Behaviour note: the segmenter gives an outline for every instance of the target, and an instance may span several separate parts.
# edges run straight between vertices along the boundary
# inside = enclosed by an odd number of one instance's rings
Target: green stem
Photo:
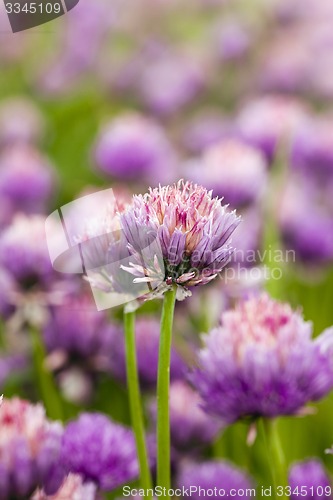
[[[169,405],[170,366],[173,320],[176,296],[176,289],[174,288],[164,294],[163,308],[162,312],[159,356],[157,390],[157,485],[165,488],[169,491],[171,483],[170,458],[170,428]],[[166,494],[164,498],[170,498]]]
[[[274,493],[274,498],[287,498],[286,494],[277,496],[277,487],[279,486],[285,488],[287,485],[287,473],[285,459],[280,439],[277,428],[277,423],[275,419],[263,418],[263,426],[267,449],[268,456],[268,460],[270,467],[273,481]]]
[[[33,352],[34,368],[39,389],[48,417],[55,420],[62,420],[63,416],[62,405],[61,399],[52,375],[45,365],[46,353],[44,345],[42,340],[40,331],[35,326],[31,325],[30,327],[31,333]]]
[[[125,335],[126,357],[127,382],[128,388],[132,425],[134,432],[136,441],[137,453],[139,462],[141,487],[146,491],[152,489],[152,481],[146,444],[143,413],[141,401],[137,364],[135,330],[135,312],[124,312],[124,327]],[[152,499],[152,495],[147,493],[146,496]]]

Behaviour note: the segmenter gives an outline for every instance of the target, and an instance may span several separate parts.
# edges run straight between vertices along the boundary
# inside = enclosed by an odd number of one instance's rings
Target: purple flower
[[[333,183],[333,127],[330,119],[314,119],[303,125],[295,136],[292,146],[292,153],[291,160],[294,168],[322,185],[328,182]]]
[[[94,71],[96,62],[98,58],[105,39],[114,22],[115,14],[115,9],[113,5],[103,0],[95,0],[93,3],[88,0],[80,0],[73,11],[69,12],[66,18],[67,22],[62,29],[61,50],[51,56],[51,63],[47,63],[41,70],[37,83],[39,90],[48,95],[58,95],[73,89],[78,84],[80,76],[84,75],[89,71]]]
[[[260,87],[267,91],[297,93],[302,93],[308,89],[310,79],[309,70],[311,67],[313,59],[308,47],[303,37],[298,34],[297,29],[288,32],[282,31],[280,36],[273,38],[272,42],[268,44],[264,54],[262,64],[259,73],[259,83]]]
[[[16,212],[23,212],[29,214],[44,212],[53,197],[56,182],[55,173],[48,160],[41,155],[38,151],[30,147],[22,145],[8,148],[4,151],[0,157],[0,199],[9,207],[12,214]]]
[[[231,135],[232,131],[232,127],[227,118],[213,111],[209,112],[205,111],[198,114],[188,123],[186,123],[183,138],[184,145],[191,153],[200,154],[208,147]]]
[[[300,495],[307,500],[313,499],[318,500],[323,497],[324,492],[325,496],[331,498],[331,481],[321,462],[316,459],[311,459],[303,462],[296,463],[290,468],[289,475],[289,484],[291,488],[291,500],[297,500]],[[327,496],[325,492],[329,493]]]
[[[28,366],[28,361],[25,355],[19,354],[2,354],[0,358],[0,387],[3,388],[7,382],[13,375],[16,376],[23,373],[27,370]]]
[[[179,451],[183,451],[193,449],[210,443],[217,435],[221,427],[220,423],[215,419],[204,412],[201,408],[202,402],[198,393],[188,384],[184,381],[179,380],[172,383],[170,387],[170,414],[171,442],[173,447]],[[154,403],[151,408],[152,417],[156,421],[156,404]]]
[[[50,310],[48,320],[44,328],[44,339],[48,354],[47,361],[49,368],[56,373],[57,381],[61,388],[62,392],[67,399],[78,404],[87,404],[91,399],[93,393],[95,377],[101,372],[110,372],[112,366],[113,348],[113,340],[118,329],[108,322],[106,314],[102,311],[97,311],[96,305],[91,296],[84,292],[76,292],[76,294],[67,294],[65,303],[53,306]]]
[[[157,57],[151,59],[140,76],[138,84],[139,86],[139,93],[145,105],[153,112],[158,115],[170,115],[178,111],[193,100],[203,88],[205,80],[204,70],[200,61],[183,54],[175,54],[166,50],[165,53],[159,53]]]
[[[17,292],[15,282],[12,276],[6,271],[2,268],[0,268],[0,281],[2,285],[0,288],[0,314],[3,318],[7,318],[14,312],[15,308],[14,304],[15,302],[15,296]]]
[[[135,330],[136,336],[137,357],[139,378],[142,386],[148,388],[156,386],[157,376],[158,360],[160,333],[160,326],[158,321],[154,319],[144,318],[139,317],[136,322]],[[113,333],[113,339],[110,350],[111,365],[113,374],[122,380],[126,380],[125,350],[124,341],[124,335],[120,327],[118,329],[114,328]],[[183,377],[185,370],[185,363],[173,347],[171,355],[170,374],[172,380]]]
[[[184,464],[178,477],[177,486],[189,490],[191,497],[195,500],[199,499],[205,496],[215,499],[230,495],[232,489],[232,497],[236,499],[242,499],[247,495],[245,491],[250,489],[254,492],[252,480],[240,469],[225,461],[219,460],[212,460],[207,462],[197,463],[190,463]]]
[[[12,98],[2,102],[0,109],[0,144],[5,146],[18,143],[31,144],[38,143],[42,135],[44,127],[44,120],[39,110],[37,109],[32,101],[22,98]]]
[[[315,265],[328,263],[333,260],[333,207],[331,195],[331,184],[327,184],[320,188],[303,175],[293,176],[289,180],[281,197],[279,212],[279,224],[283,242],[286,248],[295,252],[296,258],[305,263]]]
[[[188,167],[189,176],[197,182],[209,188],[213,189],[213,193],[223,198],[226,203],[230,203],[233,208],[250,204],[257,200],[263,193],[267,179],[267,175],[266,162],[260,151],[239,141],[233,140],[224,140],[205,151],[202,159],[190,161]]]
[[[74,295],[68,295],[64,304],[52,307],[49,319],[44,329],[44,336],[46,347],[51,354],[55,352],[62,353],[65,359],[65,364],[73,365],[73,363],[91,370],[104,370],[110,367],[110,359],[112,347],[112,341],[116,328],[110,324],[105,313],[96,310],[96,306],[90,295],[81,292]]]
[[[53,495],[48,495],[43,491],[39,490],[32,496],[31,500],[97,500],[97,493],[96,486],[91,482],[83,482],[82,477],[76,474],[69,474],[64,480],[58,491]]]
[[[127,113],[120,116],[106,126],[101,132],[96,144],[95,157],[98,168],[103,172],[113,177],[124,180],[131,179],[152,180],[156,182],[173,180],[176,160],[174,152],[161,126],[150,119],[140,115]]]
[[[84,413],[75,421],[69,423],[64,432],[62,448],[62,460],[67,471],[80,474],[85,481],[91,481],[104,491],[109,491],[137,478],[138,474],[138,467],[134,437],[131,430],[113,422],[103,415],[96,413]]]
[[[209,412],[220,417],[227,424],[243,418],[272,417],[297,414],[309,401],[319,400],[333,388],[333,367],[331,358],[333,338],[333,330],[329,330],[314,340],[311,339],[312,329],[311,323],[305,322],[299,312],[293,312],[289,305],[276,302],[264,294],[241,302],[235,308],[222,314],[221,325],[203,338],[204,346],[198,353],[199,368],[192,373],[192,380],[204,402],[204,408]]]
[[[229,261],[233,251],[229,243],[230,236],[239,224],[240,220],[234,212],[228,212],[226,207],[221,205],[221,200],[212,197],[212,193],[200,186],[188,182],[180,181],[176,184],[152,189],[145,195],[134,196],[132,205],[121,215],[121,225],[130,247],[139,253],[151,242],[156,241],[162,254],[161,256],[151,255],[151,262],[144,266],[138,262],[127,269],[135,276],[134,283],[143,281],[153,283],[159,280],[164,281],[163,287],[167,287],[174,283],[182,287],[205,284],[214,279]],[[164,273],[163,263],[166,268]]]
[[[45,416],[45,411],[41,405],[33,405],[17,398],[9,400],[5,399],[0,407],[0,485],[1,499],[5,500],[13,498],[25,500],[39,487],[44,488],[47,493],[52,494],[59,488],[63,478],[60,459],[61,443],[63,431],[62,426],[58,423],[48,421]]]
[[[244,58],[247,54],[251,46],[252,38],[249,27],[245,25],[245,23],[237,19],[235,19],[219,24],[215,30],[214,41],[217,47],[218,55],[221,61],[236,61]]]
[[[258,249],[261,249],[262,240],[263,224],[262,215],[257,206],[251,206],[242,213],[242,223],[235,231],[233,238],[233,243],[236,249],[231,260],[231,264],[239,265],[239,268],[249,268],[259,264],[258,260],[259,256]]]
[[[8,271],[13,277],[16,282],[24,289],[32,287],[37,284],[44,286],[49,283],[53,275],[53,270],[48,251],[46,242],[45,229],[45,218],[39,215],[27,216],[19,214],[14,219],[12,224],[2,232],[0,243],[0,265]]]
[[[241,138],[245,140],[256,147],[260,148],[266,156],[268,161],[272,161],[277,151],[277,147],[286,141],[291,141],[297,129],[307,118],[306,108],[297,100],[283,96],[275,95],[265,96],[249,102],[241,109],[236,121],[236,125]]]

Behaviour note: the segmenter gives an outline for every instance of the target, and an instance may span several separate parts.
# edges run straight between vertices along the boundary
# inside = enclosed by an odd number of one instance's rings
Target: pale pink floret
[[[61,423],[48,421],[43,406],[39,404],[32,404],[17,397],[10,400],[5,399],[0,407],[0,490],[5,498],[28,498],[37,487],[44,487],[47,492],[52,493],[58,489],[63,477],[60,465],[60,454],[63,429]]]

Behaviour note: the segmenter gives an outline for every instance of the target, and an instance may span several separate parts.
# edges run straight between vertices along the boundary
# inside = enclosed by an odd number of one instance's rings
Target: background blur
[[[132,193],[144,193],[148,187],[185,178],[204,184],[241,213],[244,221],[233,244],[247,252],[254,251],[255,259],[241,259],[241,270],[225,287],[222,280],[196,291],[192,300],[177,306],[175,344],[179,352],[191,359],[187,344],[196,344],[200,333],[215,325],[223,309],[253,289],[264,287],[275,297],[302,308],[306,319],[313,321],[316,335],[333,324],[333,127],[331,103],[333,95],[333,2],[327,0],[258,0],[247,2],[241,0],[81,0],[78,6],[67,15],[41,27],[14,35],[9,33],[6,18],[0,18],[0,224],[3,234],[13,225],[18,213],[49,215],[56,208],[86,193],[112,186],[126,198]],[[80,375],[67,379],[61,370],[55,370],[66,409],[65,420],[76,415],[85,407],[104,411],[118,420],[129,423],[125,385],[106,373],[81,378],[85,361],[80,360]],[[316,415],[280,420],[280,425],[288,462],[319,455],[333,474],[333,459],[323,453],[333,442],[333,400],[331,396],[316,406]],[[13,315],[3,312],[3,356],[0,362],[0,381],[5,394],[19,394],[32,400],[38,400],[29,359],[29,344],[21,326],[7,325]],[[247,425],[235,424],[206,453],[227,457],[258,475],[270,482],[260,443],[249,450],[246,444]],[[161,304],[146,305],[140,313],[154,316]],[[276,272],[279,279],[263,280],[263,266]],[[293,250],[290,259],[276,257],[279,251]],[[22,236],[22,247],[31,237],[28,230]],[[46,342],[48,354],[60,350]],[[113,322],[119,320],[119,311],[111,311]],[[77,387],[82,388],[82,400],[76,400]],[[7,281],[3,280],[1,295],[6,295]],[[90,297],[89,286],[84,293]]]

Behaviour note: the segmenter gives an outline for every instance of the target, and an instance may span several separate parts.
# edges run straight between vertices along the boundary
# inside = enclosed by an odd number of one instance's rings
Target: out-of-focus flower
[[[236,126],[241,137],[248,142],[261,149],[269,161],[273,160],[279,146],[283,146],[284,142],[288,143],[292,140],[297,129],[306,121],[308,116],[306,109],[302,103],[295,99],[283,96],[275,95],[270,95],[255,99],[247,103],[240,111],[236,120]]]
[[[28,214],[35,213],[42,213],[50,203],[54,195],[56,180],[55,172],[46,158],[41,155],[37,150],[27,146],[13,146],[5,150],[0,157],[0,198],[10,209],[10,213],[23,212]]]
[[[102,491],[110,491],[138,477],[138,467],[134,437],[131,430],[111,421],[105,415],[94,413],[90,414],[84,413],[75,421],[69,423],[65,429],[62,447],[62,461],[67,471],[80,474],[85,481],[93,481]]]
[[[52,63],[42,68],[39,79],[37,83],[39,90],[48,95],[55,95],[64,93],[72,89],[74,85],[78,83],[78,79],[88,71],[92,69],[97,59],[105,38],[114,22],[114,6],[107,1],[103,0],[96,0],[92,3],[87,0],[80,0],[79,4],[75,6],[75,12],[69,12],[64,23],[61,41],[61,51],[50,57]]]
[[[17,354],[5,354],[0,357],[0,387],[3,388],[4,386],[10,379],[13,375],[16,376],[23,373],[27,369],[28,365],[28,360],[25,355]]]
[[[0,15],[0,31],[6,39],[6,43],[0,43],[0,60],[3,68],[13,63],[20,62],[22,58],[26,56],[28,50],[31,46],[31,36],[25,32],[13,33],[11,29],[9,21],[8,16],[4,15]]]
[[[194,58],[183,54],[174,54],[167,51],[156,58],[152,58],[149,63],[144,68],[138,82],[139,93],[145,105],[153,112],[158,115],[170,115],[178,111],[193,100],[203,88],[206,79],[202,63],[201,63]]]
[[[259,253],[262,243],[263,224],[262,215],[257,205],[249,208],[242,213],[242,223],[235,231],[233,238],[233,243],[235,247],[235,251],[232,257],[231,262],[232,265],[239,265],[240,268],[250,268],[256,265],[263,264],[262,259],[262,254]]]
[[[69,474],[64,480],[58,491],[53,495],[48,495],[43,491],[38,491],[33,495],[31,500],[97,500],[97,495],[96,486],[91,482],[86,482],[84,483],[81,476],[76,474]]]
[[[9,400],[4,400],[0,408],[0,498],[6,500],[12,498],[26,500],[39,487],[44,488],[47,493],[52,494],[59,488],[63,478],[63,473],[61,469],[60,455],[63,430],[60,423],[48,421],[45,416],[45,411],[41,405],[33,405],[17,398]]]
[[[11,225],[3,231],[0,241],[0,265],[8,271],[21,288],[26,289],[37,285],[46,286],[50,281],[53,275],[53,271],[49,255],[46,244],[45,229],[45,218],[39,215],[29,216],[18,214]]]
[[[319,400],[333,388],[333,366],[331,358],[333,333],[329,330],[314,340],[311,339],[312,327],[311,323],[305,322],[298,312],[293,312],[289,305],[276,302],[264,294],[239,303],[235,309],[223,313],[220,327],[213,330],[204,338],[204,347],[198,354],[199,367],[192,375],[192,379],[204,402],[204,407],[208,412],[220,416],[225,423],[230,423],[242,418],[271,417],[282,415],[292,415],[302,410],[306,402]]]
[[[90,296],[83,292],[67,296],[65,304],[54,306],[50,312],[50,317],[44,329],[44,335],[46,347],[51,355],[56,352],[63,357],[65,366],[75,364],[93,370],[104,370],[110,367],[110,360],[112,340],[114,337],[113,333],[115,329],[108,321],[105,313],[97,311],[95,305]]]
[[[139,317],[136,322],[135,332],[136,336],[137,356],[138,370],[140,381],[143,387],[149,388],[156,385],[157,378],[158,358],[160,334],[160,326],[158,321],[154,319],[144,318]],[[125,350],[124,339],[124,335],[120,326],[118,329],[114,328],[113,333],[113,340],[110,348],[111,368],[114,375],[122,380],[126,380]],[[185,364],[174,348],[171,353],[170,376],[172,380],[178,379],[183,377],[185,372]]]
[[[12,277],[9,273],[2,268],[0,268],[0,281],[2,285],[0,288],[0,314],[3,318],[7,318],[14,310],[13,298],[16,295],[17,291],[14,279]]]
[[[183,138],[184,145],[191,153],[198,154],[202,153],[205,149],[214,144],[227,137],[232,133],[232,129],[231,125],[226,118],[217,113],[212,111],[210,112],[205,111],[198,114],[188,123],[186,123]]]
[[[295,494],[296,491],[303,492],[302,496],[308,500],[312,499],[319,500],[322,496],[324,491],[329,493],[326,496],[331,498],[331,481],[321,462],[316,459],[311,459],[303,462],[296,463],[290,468],[289,475],[289,484],[291,488],[291,496],[292,500],[296,500],[299,495]]]
[[[295,169],[299,170],[312,179],[319,182],[320,185],[324,185],[328,182],[333,183],[333,130],[332,119],[327,118],[313,119],[300,128],[294,139],[292,146],[292,155],[291,157],[292,165]]]
[[[188,169],[188,177],[210,189],[213,189],[213,193],[218,196],[223,197],[223,200],[235,208],[253,203],[263,194],[267,179],[267,172],[265,159],[259,150],[236,140],[226,140],[219,143],[206,150],[201,160],[193,160],[189,162]]]
[[[161,126],[152,120],[141,115],[127,113],[122,115],[111,122],[101,131],[95,150],[95,157],[98,168],[103,172],[113,177],[124,180],[130,179],[143,181],[148,180],[154,183],[172,181],[175,176],[175,169],[176,159],[175,154]]]
[[[115,333],[119,333],[117,328],[108,322],[105,313],[96,310],[96,306],[91,296],[86,293],[78,292],[74,295],[68,294],[65,303],[51,308],[48,320],[44,328],[44,335],[45,343],[48,353],[47,362],[50,369],[56,372],[58,381],[66,398],[77,403],[87,402],[91,398],[94,378],[98,373],[112,370],[113,342]]]
[[[0,145],[5,146],[22,143],[27,144],[34,144],[38,143],[43,133],[44,125],[43,117],[41,113],[32,101],[22,98],[14,98],[3,101],[0,107]]]
[[[283,31],[280,36],[273,38],[272,43],[269,43],[264,52],[261,69],[259,72],[259,83],[260,87],[267,91],[282,92],[305,93],[309,84],[309,64],[313,59],[310,51],[304,39],[308,36],[308,32],[297,28],[288,32]]]
[[[318,189],[309,179],[303,176],[291,176],[280,199],[278,219],[283,243],[286,248],[294,251],[296,259],[304,263],[317,265],[330,262],[333,258],[333,208],[331,197],[330,185],[325,185],[328,189],[326,194],[323,188]],[[307,216],[303,217],[306,212]]]
[[[229,61],[236,61],[241,59],[246,56],[251,46],[252,39],[252,35],[249,27],[236,18],[219,24],[214,30],[214,41],[219,59],[224,62]]]
[[[198,463],[190,463],[184,464],[178,477],[177,484],[180,488],[191,489],[191,497],[195,500],[200,500],[202,490],[206,491],[212,491],[210,497],[215,499],[220,498],[225,495],[229,495],[232,489],[232,496],[237,499],[245,498],[239,491],[253,488],[253,483],[250,477],[238,468],[225,461],[219,460]],[[216,491],[216,495],[214,495],[213,491]],[[219,492],[224,491],[223,495]]]
[[[183,451],[196,448],[210,443],[218,433],[221,427],[219,422],[205,413],[201,408],[202,402],[197,392],[187,383],[179,380],[172,383],[170,387],[170,417],[171,439],[172,446],[179,451]],[[151,408],[152,418],[156,420],[156,404],[154,403]]]

